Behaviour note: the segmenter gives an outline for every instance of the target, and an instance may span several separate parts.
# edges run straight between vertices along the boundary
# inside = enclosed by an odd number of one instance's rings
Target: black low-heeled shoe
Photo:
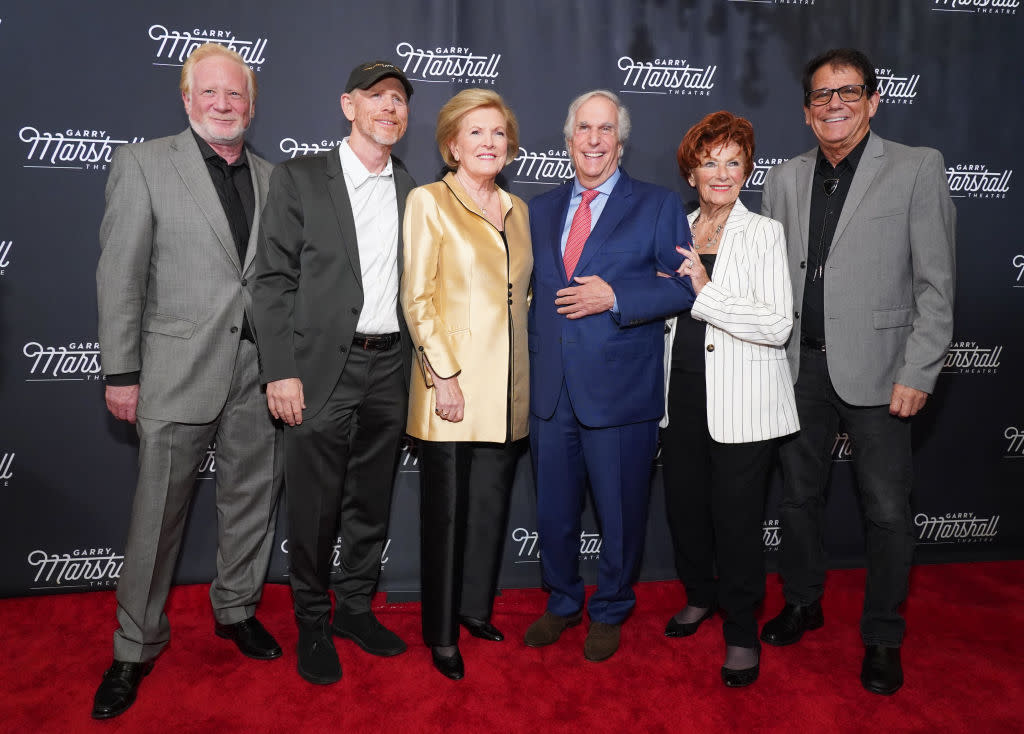
[[[761,648],[760,643],[755,648],[758,653],[758,661],[753,667],[742,669],[731,669],[724,666],[721,669],[721,677],[723,682],[727,687],[734,688],[738,688],[748,686],[754,683],[759,677],[759,671]]]
[[[690,636],[696,633],[700,625],[705,621],[711,618],[717,610],[717,605],[711,605],[701,617],[694,622],[688,623],[677,622],[674,616],[668,621],[664,633],[666,637],[674,638],[678,638]]]
[[[431,650],[432,661],[435,668],[446,677],[453,680],[459,680],[463,678],[465,674],[463,659],[458,649],[451,655],[441,655],[436,647],[432,647]]]
[[[489,641],[499,642],[504,640],[504,636],[502,632],[488,622],[469,617],[459,617],[460,623],[472,636]]]
[[[721,669],[721,677],[723,682],[727,687],[736,688],[748,686],[754,683],[759,678],[759,663],[751,668],[736,670],[730,669],[723,666]]]

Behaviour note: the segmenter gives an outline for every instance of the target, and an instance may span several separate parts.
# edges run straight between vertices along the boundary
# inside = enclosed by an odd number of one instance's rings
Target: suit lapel
[[[255,206],[253,220],[250,224],[250,234],[246,251],[245,262],[242,269],[243,273],[248,271],[255,257],[257,245],[259,225],[262,211],[265,203],[267,190],[266,180],[261,173],[262,168],[260,164],[262,160],[257,158],[252,152],[248,151],[248,163],[254,192]]]
[[[603,246],[628,210],[632,189],[631,180],[624,170],[620,170],[620,178],[609,196],[596,225],[587,239],[575,270],[573,274],[583,272],[595,255]]]
[[[170,146],[169,156],[172,164],[178,172],[182,180],[212,229],[230,261],[242,272],[237,251],[227,218],[213,184],[208,170],[193,136],[190,127],[175,137]]]
[[[747,223],[749,216],[749,212],[738,198],[737,199],[726,221],[716,260],[715,270],[724,274],[731,265],[731,259],[735,254],[734,242],[737,237],[741,235]],[[716,282],[721,282],[723,277],[719,277]]]
[[[415,185],[410,175],[402,168],[394,164],[396,159],[392,158],[393,172],[393,180],[395,184],[398,216],[398,233],[397,262],[398,274],[400,278],[404,271],[403,223],[406,198]],[[401,313],[401,307],[399,303],[399,310]]]
[[[324,160],[328,188],[334,207],[343,246],[348,256],[353,273],[362,291],[361,270],[357,236],[351,204],[337,146],[326,153]]]
[[[562,185],[558,190],[559,196],[555,197],[552,202],[550,219],[548,226],[550,235],[547,241],[553,243],[548,253],[552,259],[555,271],[559,273],[564,283],[568,283],[561,250],[561,237],[573,190],[572,180]]]
[[[829,252],[829,258],[839,244],[843,233],[863,199],[884,163],[885,157],[884,149],[881,138],[875,135],[871,134],[857,167],[841,213],[839,218]]]
[[[793,184],[797,202],[801,202],[798,214],[799,216],[798,238],[802,260],[806,259],[808,251],[808,245],[812,192],[814,180],[814,167],[817,153],[816,149],[802,155],[798,158],[799,164],[794,169],[795,180]]]

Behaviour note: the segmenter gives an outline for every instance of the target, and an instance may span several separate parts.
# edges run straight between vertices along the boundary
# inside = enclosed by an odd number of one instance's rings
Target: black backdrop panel
[[[622,94],[635,122],[624,161],[632,175],[674,188],[691,207],[696,197],[675,170],[674,151],[684,131],[704,113],[725,108],[752,119],[757,132],[756,166],[742,196],[749,209],[758,210],[764,174],[772,166],[814,145],[803,120],[799,75],[805,59],[826,48],[846,44],[863,48],[877,65],[883,99],[872,126],[885,137],[942,150],[959,218],[957,322],[945,370],[924,414],[915,421],[916,473],[914,502],[921,562],[1024,557],[1024,399],[1018,385],[1024,373],[1024,246],[1012,225],[1020,199],[1013,173],[1021,164],[1016,120],[1023,114],[1015,49],[1024,38],[1017,0],[642,0],[492,3],[446,0],[353,2],[314,0],[299,3],[153,2],[21,3],[0,10],[0,63],[8,90],[0,114],[0,161],[5,195],[0,200],[0,491],[0,595],[16,595],[107,588],[116,584],[135,479],[135,431],[107,416],[98,359],[94,276],[108,162],[117,145],[176,133],[187,125],[177,85],[181,62],[197,44],[211,39],[237,48],[256,71],[261,89],[249,138],[257,152],[274,162],[328,147],[348,134],[338,101],[347,72],[359,61],[386,57],[403,66],[415,85],[409,132],[395,150],[420,182],[433,181],[442,165],[432,137],[437,111],[452,94],[467,86],[486,86],[502,93],[520,117],[520,156],[504,172],[510,190],[526,200],[573,175],[560,131],[569,99],[588,88],[604,87]],[[418,478],[414,454],[405,451],[398,477],[381,587],[397,596],[418,593]],[[826,532],[831,561],[838,566],[863,563],[863,538],[850,456],[856,449],[841,433],[836,439]],[[505,588],[540,585],[532,478],[524,457],[516,482],[501,579]],[[177,579],[201,583],[213,575],[215,451],[212,447],[197,488]],[[659,471],[655,470],[643,579],[674,576]],[[764,541],[770,564],[784,540],[778,530],[779,480],[775,477],[765,513]],[[593,582],[601,535],[588,507],[580,548],[584,578]],[[287,572],[287,539],[279,532],[269,578],[283,581]]]

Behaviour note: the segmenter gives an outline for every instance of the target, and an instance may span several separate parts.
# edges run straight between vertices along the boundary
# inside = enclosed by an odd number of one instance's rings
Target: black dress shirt
[[[819,148],[814,174],[810,214],[807,257],[801,321],[802,334],[817,340],[825,340],[824,311],[824,268],[840,215],[857,167],[870,135],[870,131],[846,157],[833,167]]]
[[[676,324],[676,334],[673,342],[671,360],[671,368],[688,372],[704,374],[705,370],[705,322],[693,319],[690,310],[686,310],[679,315]],[[700,258],[709,278],[712,278],[717,254],[700,254]]]

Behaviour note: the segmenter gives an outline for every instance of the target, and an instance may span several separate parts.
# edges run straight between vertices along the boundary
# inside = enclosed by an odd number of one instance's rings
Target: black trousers
[[[430,646],[456,645],[459,638],[459,615],[487,621],[491,615],[508,515],[509,503],[517,462],[524,445],[523,441],[507,443],[420,441],[418,445],[421,486],[420,519],[421,553],[422,626],[424,642]]]
[[[288,519],[290,579],[297,622],[301,626],[319,626],[329,621],[331,606],[328,594],[336,544],[340,545],[338,557],[340,571],[333,583],[338,608],[352,614],[369,611],[379,572],[388,523],[394,479],[407,414],[408,394],[401,349],[398,343],[386,351],[372,351],[353,346],[344,370],[326,405],[318,413],[295,427],[284,427],[284,460]]]
[[[706,387],[704,374],[673,370],[668,401],[670,423],[662,432],[662,458],[667,516],[673,544],[677,572],[686,590],[688,604],[701,607],[718,605],[724,613],[723,634],[727,645],[755,648],[758,644],[757,609],[764,597],[766,576],[763,545],[763,513],[768,480],[776,452],[777,440],[730,444],[713,441],[707,427]]]
[[[912,486],[912,454],[910,422],[890,415],[887,406],[855,406],[844,402],[837,394],[829,378],[825,352],[802,347],[799,377],[794,388],[801,431],[781,444],[780,455],[784,476],[784,494],[780,509],[780,530],[782,537],[780,564],[786,601],[792,604],[809,604],[823,595],[826,565],[823,540],[825,493],[832,464],[831,450],[841,422],[849,434],[853,448],[853,465],[865,521],[867,580],[861,628],[864,644],[900,646],[906,624],[897,610],[907,595],[909,573],[915,544],[909,500]]]

